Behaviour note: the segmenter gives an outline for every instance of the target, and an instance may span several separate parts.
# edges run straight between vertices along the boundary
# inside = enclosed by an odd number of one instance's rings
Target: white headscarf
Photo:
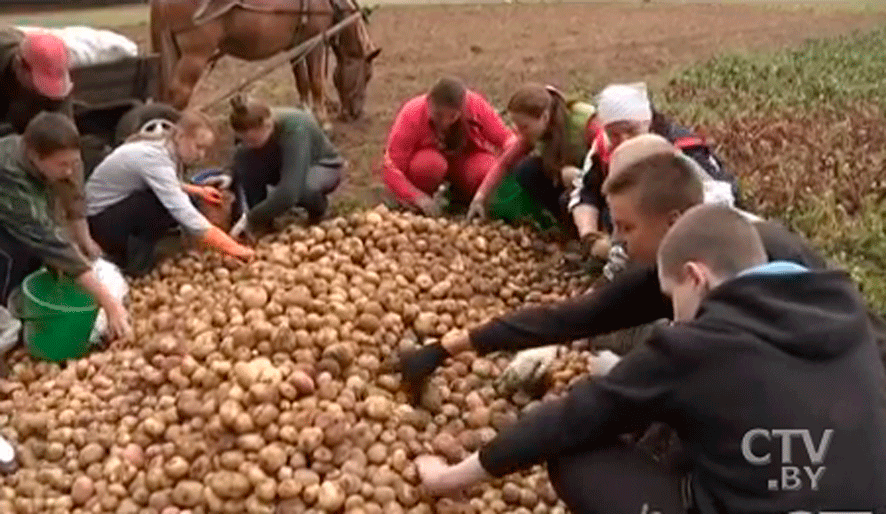
[[[604,126],[614,122],[626,121],[649,122],[652,118],[652,110],[648,96],[646,84],[642,82],[630,84],[612,84],[603,89],[598,97],[598,106],[597,115],[600,122]]]

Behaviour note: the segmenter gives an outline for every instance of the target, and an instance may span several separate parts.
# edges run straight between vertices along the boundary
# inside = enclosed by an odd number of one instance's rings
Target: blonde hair
[[[140,128],[139,131],[129,136],[125,141],[127,143],[139,141],[152,141],[171,140],[176,134],[182,134],[188,137],[193,137],[203,130],[208,131],[214,135],[215,133],[211,121],[208,116],[198,111],[184,111],[176,124],[164,119],[151,120]]]
[[[603,193],[608,196],[624,194],[631,191],[638,191],[639,208],[645,213],[661,215],[676,211],[681,213],[703,202],[703,185],[691,162],[670,150],[654,153],[610,174],[605,180],[602,186]]]

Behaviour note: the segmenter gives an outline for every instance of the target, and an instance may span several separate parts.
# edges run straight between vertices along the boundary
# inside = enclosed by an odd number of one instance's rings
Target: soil
[[[524,81],[545,81],[574,94],[590,94],[610,82],[646,80],[661,86],[663,77],[675,68],[725,52],[768,50],[799,43],[810,37],[830,36],[873,26],[886,20],[886,13],[844,13],[797,7],[789,8],[744,5],[638,4],[531,4],[439,6],[384,6],[372,13],[370,31],[376,44],[384,49],[376,62],[364,119],[347,124],[336,123],[331,137],[351,163],[347,181],[335,196],[339,209],[377,203],[381,189],[376,171],[387,132],[398,107],[409,98],[425,91],[441,74],[459,75],[468,85],[486,95],[498,108],[504,105],[510,93]],[[193,100],[199,104],[262,64],[224,58],[199,86]],[[279,69],[251,87],[250,91],[277,105],[297,105],[298,97],[289,68]],[[115,27],[145,47],[149,36],[146,25]],[[230,148],[231,135],[224,129],[215,160],[222,162]],[[223,127],[225,110],[222,106],[214,112]]]

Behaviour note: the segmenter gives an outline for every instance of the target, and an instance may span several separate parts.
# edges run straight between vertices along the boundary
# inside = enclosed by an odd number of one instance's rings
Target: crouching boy
[[[656,253],[661,291],[672,299],[674,323],[656,328],[648,341],[633,349],[605,378],[580,382],[562,398],[539,406],[459,465],[449,466],[434,456],[419,457],[417,464],[424,484],[431,492],[448,495],[477,483],[546,462],[554,488],[573,513],[619,513],[634,512],[761,513],[840,511],[885,512],[886,500],[886,378],[864,304],[850,278],[843,271],[813,270],[785,261],[769,262],[759,233],[750,222],[729,207],[706,205],[690,209],[670,227]],[[687,450],[689,474],[666,468],[638,449],[619,441],[618,435],[639,429],[652,422],[665,422],[675,429]]]

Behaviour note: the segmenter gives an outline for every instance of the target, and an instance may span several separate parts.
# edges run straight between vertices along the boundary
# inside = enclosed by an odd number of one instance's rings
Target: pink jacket
[[[437,139],[430,119],[427,95],[421,95],[410,100],[404,105],[396,117],[387,141],[382,168],[382,180],[401,202],[414,204],[415,200],[425,194],[434,193],[421,191],[409,179],[405,171],[409,169],[409,165],[414,154],[421,150],[430,148],[437,149]],[[465,114],[469,129],[467,152],[482,150],[498,155],[506,146],[516,140],[516,136],[508,129],[492,106],[481,95],[468,90],[465,101]],[[452,169],[455,174],[463,170]]]

